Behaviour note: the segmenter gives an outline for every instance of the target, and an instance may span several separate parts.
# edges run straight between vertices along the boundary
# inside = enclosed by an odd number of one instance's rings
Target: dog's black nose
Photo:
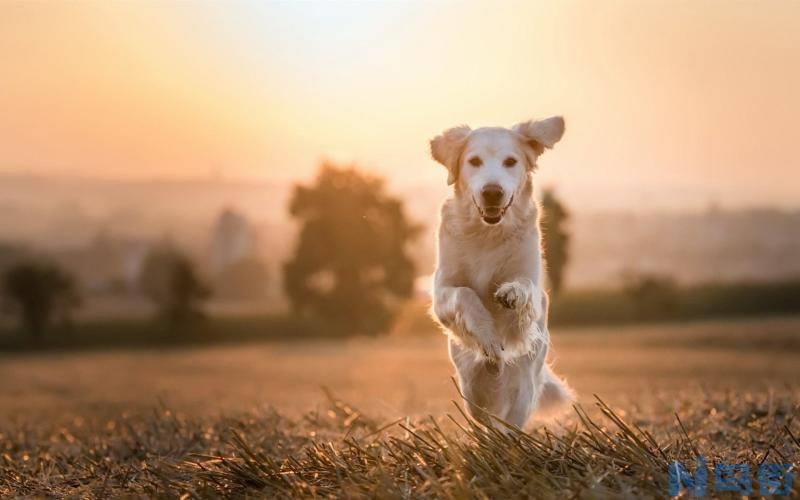
[[[503,189],[498,185],[492,184],[484,187],[481,192],[481,195],[485,203],[485,206],[491,207],[495,207],[500,206],[504,195]]]

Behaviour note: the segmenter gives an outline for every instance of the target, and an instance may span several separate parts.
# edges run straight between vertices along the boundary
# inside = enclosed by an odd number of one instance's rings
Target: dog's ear
[[[529,146],[535,151],[537,155],[541,155],[545,149],[551,148],[562,138],[565,128],[564,119],[560,116],[555,116],[543,120],[522,122],[514,126],[512,130],[520,134]]]
[[[448,185],[454,184],[458,176],[459,162],[461,154],[465,146],[471,130],[468,126],[459,126],[445,131],[430,141],[430,148],[433,159],[445,166],[448,170],[448,177],[447,181]]]

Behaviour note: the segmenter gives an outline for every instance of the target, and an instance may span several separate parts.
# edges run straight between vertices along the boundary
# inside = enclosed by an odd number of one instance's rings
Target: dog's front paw
[[[501,285],[495,293],[493,299],[503,307],[509,309],[516,309],[524,304],[528,300],[527,291],[522,284],[515,282],[508,282]]]
[[[465,315],[461,313],[457,313],[455,317],[455,331],[465,345],[488,360],[495,361],[501,359],[504,351],[504,346],[495,336],[491,319],[488,315],[484,318],[479,315]]]
[[[491,362],[496,363],[500,362],[503,358],[504,354],[504,347],[502,343],[494,340],[486,341],[480,343],[482,353],[486,360]]]

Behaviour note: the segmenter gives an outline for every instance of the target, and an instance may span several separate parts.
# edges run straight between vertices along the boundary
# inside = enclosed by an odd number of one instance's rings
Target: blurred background
[[[746,384],[796,381],[800,300],[800,170],[797,157],[800,108],[800,2],[638,1],[537,2],[4,2],[0,7],[0,364],[2,418],[33,414],[112,412],[147,408],[160,398],[187,410],[206,413],[263,404],[300,412],[315,404],[322,385],[362,404],[393,414],[445,409],[454,395],[443,337],[427,315],[438,207],[447,194],[446,171],[428,157],[428,139],[455,124],[510,126],[520,121],[560,114],[568,121],[565,139],[543,157],[535,182],[542,213],[557,366],[583,394],[677,387],[726,380]]]

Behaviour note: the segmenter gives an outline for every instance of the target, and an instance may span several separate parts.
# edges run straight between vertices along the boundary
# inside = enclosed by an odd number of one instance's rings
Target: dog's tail
[[[545,363],[541,372],[543,379],[542,391],[538,402],[537,415],[547,417],[553,417],[569,409],[570,405],[575,402],[576,398],[575,392],[565,381],[554,374],[549,365]]]

